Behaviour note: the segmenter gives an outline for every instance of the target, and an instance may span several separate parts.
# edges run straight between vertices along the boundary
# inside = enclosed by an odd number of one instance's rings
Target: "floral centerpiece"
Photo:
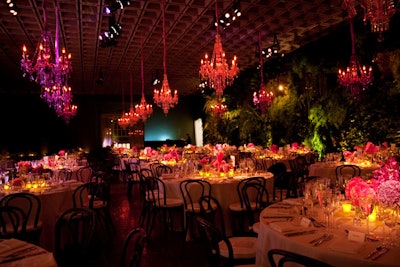
[[[174,164],[178,162],[182,159],[182,157],[178,149],[176,148],[173,149],[169,151],[169,152],[165,154],[163,158],[164,160],[165,161],[170,164]]]
[[[31,165],[30,161],[19,161],[17,164],[18,168],[18,172],[21,174],[28,174],[29,170],[31,166]]]
[[[345,190],[345,194],[347,198],[347,199],[351,200],[354,206],[359,206],[360,204],[360,199],[366,198],[370,198],[375,199],[376,197],[376,193],[374,188],[376,187],[376,183],[373,179],[369,180],[364,180],[363,178],[356,176],[351,179],[347,184]]]
[[[398,208],[400,205],[400,178],[399,165],[395,158],[389,158],[385,165],[381,168],[373,171],[374,177],[377,181],[375,189],[377,193],[377,198],[380,203],[391,206],[396,205]]]

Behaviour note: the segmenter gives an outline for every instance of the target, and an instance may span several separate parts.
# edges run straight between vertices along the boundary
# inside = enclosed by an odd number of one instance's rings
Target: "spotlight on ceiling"
[[[224,28],[229,27],[237,18],[241,16],[240,5],[239,0],[235,0],[233,3],[231,8],[224,14],[219,18],[219,25],[220,25]]]
[[[18,9],[16,5],[16,1],[14,0],[6,0],[6,3],[10,13],[14,16],[18,15]]]
[[[108,31],[103,32],[100,36],[99,34],[100,46],[103,47],[107,47],[114,46],[117,44],[117,40],[121,33],[122,25],[118,23],[115,22],[115,18],[114,16],[109,18],[109,27]]]
[[[113,1],[109,1],[109,3],[105,6],[104,11],[105,14],[108,15],[112,13],[113,13],[119,9],[123,9],[128,6],[131,5],[131,1],[127,0],[115,0]]]
[[[278,57],[281,56],[280,53],[280,44],[277,38],[277,34],[275,32],[274,37],[273,44],[270,46],[266,48],[262,48],[262,54],[265,59],[270,59],[274,57]],[[256,52],[257,57],[259,54],[258,49]],[[259,47],[256,48],[259,49]]]

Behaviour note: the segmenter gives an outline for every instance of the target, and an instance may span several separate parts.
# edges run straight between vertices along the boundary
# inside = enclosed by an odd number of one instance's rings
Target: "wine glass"
[[[372,212],[374,209],[375,204],[375,200],[372,198],[368,198],[360,198],[359,201],[359,205],[362,213],[365,218],[366,222],[366,233],[367,237],[370,233],[369,230],[369,216]]]
[[[397,207],[392,206],[387,208],[384,220],[385,225],[389,228],[389,232],[386,240],[385,243],[390,246],[393,247],[397,245],[396,240],[397,239],[393,236],[394,234],[394,230],[396,226],[398,219],[399,211]]]

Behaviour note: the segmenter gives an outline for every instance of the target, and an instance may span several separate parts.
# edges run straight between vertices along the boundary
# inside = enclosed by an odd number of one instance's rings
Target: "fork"
[[[315,243],[314,242],[314,246],[318,246],[327,241],[331,240],[333,237],[333,236],[334,235],[330,234],[328,235],[324,238],[322,238],[322,239]]]

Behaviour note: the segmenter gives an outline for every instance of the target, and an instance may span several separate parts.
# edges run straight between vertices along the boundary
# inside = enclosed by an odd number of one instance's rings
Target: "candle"
[[[9,185],[4,185],[3,189],[5,190],[9,190],[10,189]]]
[[[351,212],[352,206],[350,203],[344,203],[343,202],[342,207],[344,213],[348,213]]]
[[[376,208],[374,208],[372,212],[368,217],[369,222],[375,222],[376,220]]]

